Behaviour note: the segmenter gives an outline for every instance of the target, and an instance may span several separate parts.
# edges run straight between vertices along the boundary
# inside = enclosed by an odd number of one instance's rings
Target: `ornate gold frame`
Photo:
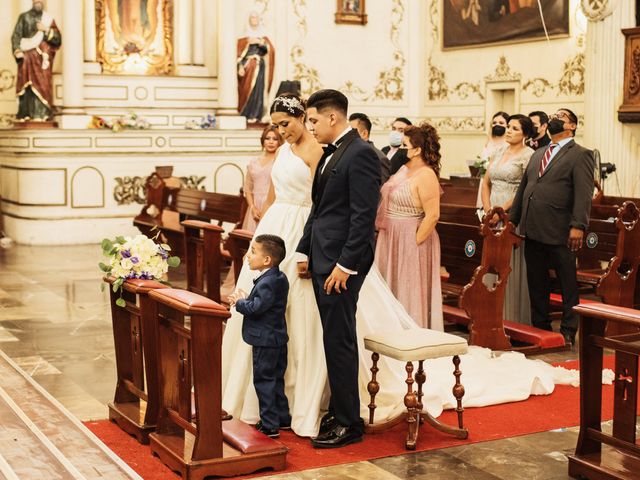
[[[160,0],[162,4],[163,19],[162,19],[164,55],[144,55],[143,58],[148,66],[147,71],[141,73],[145,75],[172,75],[174,70],[173,51],[173,0]],[[136,72],[124,72],[124,65],[130,55],[127,53],[111,53],[105,51],[106,21],[106,4],[107,0],[96,0],[95,4],[96,14],[96,31],[97,59],[102,67],[103,73],[120,74],[136,74]]]
[[[344,7],[344,0],[337,0],[337,4],[335,16],[335,24],[353,24],[366,25],[368,20],[367,17],[365,5],[365,0],[360,0],[360,7],[357,13],[349,12],[345,12]]]

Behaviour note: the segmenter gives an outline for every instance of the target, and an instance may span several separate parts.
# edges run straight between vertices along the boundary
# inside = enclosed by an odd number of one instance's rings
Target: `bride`
[[[289,400],[292,430],[299,436],[317,436],[321,417],[328,405],[329,396],[322,327],[311,280],[298,278],[295,251],[311,208],[311,187],[313,174],[323,150],[305,126],[305,107],[299,97],[292,95],[283,95],[275,99],[270,111],[272,121],[278,128],[285,142],[278,150],[272,171],[272,184],[265,212],[254,235],[276,234],[285,240],[287,255],[279,267],[287,275],[290,285],[286,315],[289,340],[287,370],[285,376],[285,392]],[[526,360],[522,354],[509,353],[495,359],[489,350],[470,348],[470,355],[462,357],[463,383],[467,391],[463,400],[465,406],[478,406],[525,399],[531,394],[550,394],[554,389],[553,368],[544,363]],[[369,397],[366,386],[370,378],[371,355],[364,349],[363,337],[370,332],[419,328],[389,289],[374,265],[361,288],[357,314],[361,416],[367,418]],[[233,310],[224,333],[222,352],[223,409],[248,423],[256,423],[259,419],[258,401],[252,384],[251,347],[241,339],[242,316]],[[393,418],[404,411],[404,394],[406,390],[404,364],[382,356],[378,362],[380,391],[376,397],[376,423]],[[427,378],[423,403],[431,415],[438,416],[444,408],[454,408],[455,400],[451,392],[453,381],[451,359],[444,359],[446,363],[437,361],[426,362]],[[254,274],[244,265],[235,288],[250,291]],[[505,382],[496,382],[495,378],[504,378]]]

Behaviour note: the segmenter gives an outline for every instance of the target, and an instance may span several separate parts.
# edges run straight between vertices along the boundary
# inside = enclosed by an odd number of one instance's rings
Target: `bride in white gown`
[[[285,240],[288,255],[279,266],[291,282],[286,315],[289,338],[287,370],[285,376],[285,392],[289,400],[292,431],[301,436],[315,436],[318,432],[320,419],[327,407],[329,396],[321,323],[311,281],[298,278],[295,251],[311,208],[311,189],[312,173],[323,151],[304,125],[304,112],[293,102],[279,102],[271,116],[286,141],[279,149],[272,170],[272,182],[275,199],[261,219],[255,234],[276,234]],[[553,368],[543,362],[530,361],[520,354],[507,354],[495,359],[487,349],[473,349],[461,361],[462,379],[466,392],[463,402],[465,406],[478,406],[525,399],[531,394],[550,394],[554,389]],[[361,417],[368,418],[369,395],[366,388],[370,377],[371,359],[363,344],[363,337],[370,332],[419,328],[389,289],[374,265],[361,288],[357,314],[357,326],[359,345],[359,374]],[[242,316],[233,310],[225,330],[223,341],[223,409],[248,423],[256,423],[259,419],[258,401],[252,384],[251,347],[241,337]],[[404,411],[403,397],[406,390],[404,364],[381,356],[377,378],[381,388],[376,398],[376,422],[395,417]],[[437,360],[425,363],[427,379],[423,404],[434,417],[440,415],[442,409],[456,407],[451,390],[454,382],[451,358],[444,363]],[[250,292],[254,274],[244,265],[236,287]]]

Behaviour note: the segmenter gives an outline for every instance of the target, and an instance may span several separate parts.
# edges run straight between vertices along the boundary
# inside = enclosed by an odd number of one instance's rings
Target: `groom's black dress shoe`
[[[338,425],[337,421],[333,413],[329,412],[322,417],[319,429],[318,437],[320,437],[332,430]]]
[[[311,439],[312,446],[316,448],[339,448],[354,443],[361,442],[363,439],[363,434],[361,429],[356,427],[345,427],[337,424],[333,429],[317,437]]]

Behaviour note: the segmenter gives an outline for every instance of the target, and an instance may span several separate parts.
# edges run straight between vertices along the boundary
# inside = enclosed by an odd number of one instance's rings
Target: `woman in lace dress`
[[[524,141],[529,138],[533,130],[533,124],[529,117],[521,114],[517,114],[509,117],[508,125],[505,137],[507,144],[497,149],[490,157],[490,162],[482,183],[482,199],[483,209],[487,211],[498,205],[508,212],[511,207],[516,191],[523,176],[530,158],[534,151],[525,145]],[[512,270],[508,278],[505,295],[504,318],[521,323],[530,325],[530,305],[523,248],[517,248],[513,251],[511,263]]]
[[[275,126],[269,125],[263,131],[261,137],[261,142],[263,153],[249,162],[244,184],[244,193],[247,203],[248,208],[242,226],[243,229],[255,231],[257,225],[260,220],[265,201],[269,190],[271,173],[277,149],[282,145],[282,139]]]
[[[379,231],[375,255],[375,263],[395,296],[407,310],[413,319],[425,328],[443,330],[442,302],[440,276],[440,241],[435,229],[439,216],[441,191],[438,179],[440,167],[440,147],[438,134],[431,125],[424,123],[419,127],[411,126],[404,130],[403,147],[407,152],[408,162],[381,188],[382,200],[376,223]]]

